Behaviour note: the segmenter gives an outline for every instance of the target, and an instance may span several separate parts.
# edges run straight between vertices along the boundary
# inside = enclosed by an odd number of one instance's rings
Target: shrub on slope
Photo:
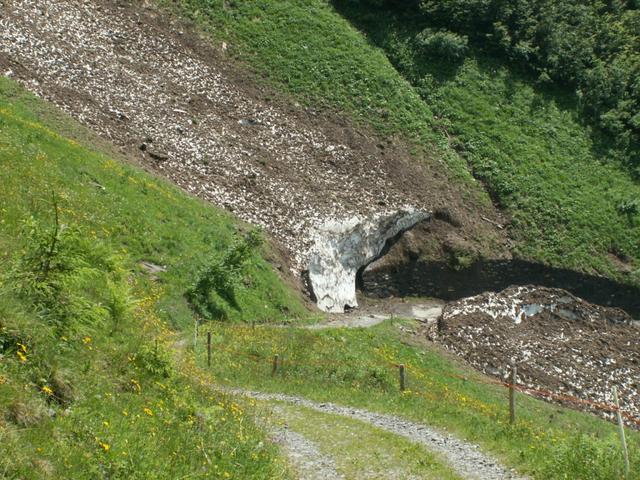
[[[189,361],[174,359],[172,343],[176,340],[168,323],[192,325],[193,318],[183,296],[202,258],[227,247],[239,228],[230,217],[135,169],[119,163],[54,132],[32,113],[54,122],[53,111],[5,79],[0,79],[0,374],[0,471],[3,478],[177,478],[201,474],[214,478],[286,478],[286,472],[275,451],[251,420],[251,407],[236,404],[210,392],[201,374]],[[305,313],[296,297],[290,294],[256,251],[252,251],[243,277],[249,283],[237,289],[244,309],[230,311],[231,320],[248,314],[266,320],[286,309],[293,313]],[[137,263],[143,259],[169,267],[154,280]],[[88,134],[70,122],[54,126],[75,131],[79,136]]]

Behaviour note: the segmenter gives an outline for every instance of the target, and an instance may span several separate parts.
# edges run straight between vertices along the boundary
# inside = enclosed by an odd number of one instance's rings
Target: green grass
[[[515,252],[521,257],[590,273],[602,274],[634,284],[640,283],[640,273],[637,262],[640,258],[640,223],[619,210],[621,203],[640,199],[640,186],[623,166],[616,163],[613,142],[582,123],[574,94],[551,86],[540,85],[532,78],[515,70],[499,60],[472,53],[464,62],[456,63],[434,58],[418,51],[413,39],[419,28],[411,19],[375,11],[366,15],[362,10],[345,8],[344,13],[369,34],[372,42],[384,49],[393,65],[414,87],[425,103],[441,120],[441,128],[447,129],[456,148],[463,153],[475,175],[484,181],[496,200],[512,214],[511,234],[516,241]],[[629,274],[620,273],[610,253],[632,260],[634,271]]]
[[[189,475],[240,479],[289,478],[275,448],[265,441],[264,433],[251,422],[252,409],[245,410],[245,418],[238,416],[231,403],[220,403],[221,399],[198,385],[192,377],[177,371],[167,378],[150,371],[141,360],[141,349],[153,349],[150,337],[155,333],[147,326],[145,335],[141,335],[142,323],[148,319],[138,315],[123,324],[120,333],[112,335],[98,328],[85,327],[81,334],[62,338],[41,321],[26,329],[32,314],[7,304],[7,296],[1,295],[3,352],[6,356],[0,368],[0,437],[3,447],[0,456],[0,477],[8,479],[72,478],[173,479]],[[26,346],[26,362],[20,362],[6,341],[9,336],[18,334]],[[73,388],[73,401],[62,404],[56,400],[62,388]],[[45,391],[47,387],[55,392],[52,396]]]
[[[621,477],[622,460],[615,426],[594,416],[553,405],[522,395],[517,395],[518,421],[513,427],[508,420],[508,395],[505,388],[487,382],[486,378],[452,360],[435,349],[412,345],[403,338],[395,325],[388,322],[370,329],[341,329],[318,331],[298,329],[227,327],[219,324],[211,325],[213,348],[212,376],[216,382],[264,391],[298,394],[319,401],[330,401],[398,415],[444,429],[480,445],[523,473],[542,479],[571,478],[608,480]],[[640,478],[640,435],[628,430],[633,478]],[[406,364],[409,391],[402,394],[398,388],[398,373],[395,364]],[[276,352],[283,362],[277,374],[271,377],[271,362]],[[203,348],[197,352],[197,362],[204,366],[205,356]]]
[[[138,262],[147,261],[167,267],[167,272],[159,274],[162,293],[159,308],[161,316],[174,326],[184,327],[193,323],[192,314],[183,297],[185,291],[196,279],[198,271],[206,265],[210,256],[221,253],[237,235],[250,229],[230,215],[181,192],[177,187],[118,161],[100,151],[92,151],[74,141],[57,134],[56,130],[74,130],[78,138],[90,141],[95,137],[67,118],[53,115],[48,108],[8,80],[0,78],[0,167],[3,173],[1,181],[0,261],[6,261],[9,254],[20,246],[16,235],[23,220],[32,215],[42,224],[51,224],[53,220],[52,194],[56,196],[61,212],[61,222],[80,225],[88,235],[106,241],[115,248],[126,252],[130,267],[138,273],[143,272]],[[237,288],[237,298],[242,310],[228,309],[230,320],[248,319],[260,321],[307,316],[299,296],[286,288],[272,267],[256,254],[248,264],[245,285]],[[38,122],[41,117],[48,126]]]
[[[321,413],[307,408],[290,406],[278,403],[274,411],[274,418],[292,430],[300,434],[317,445],[322,453],[334,459],[337,471],[349,480],[392,478],[399,479],[438,479],[443,480],[460,478],[439,457],[404,438],[384,431],[359,421],[338,416]]]
[[[252,407],[240,407],[209,391],[191,364],[173,360],[174,327],[193,326],[193,317],[183,295],[203,264],[229,246],[233,239],[249,228],[223,212],[185,194],[168,183],[111,158],[112,150],[89,132],[9,81],[0,77],[0,443],[0,477],[5,478],[222,478],[250,479],[290,478],[276,448],[267,441],[263,431],[253,423]],[[308,315],[298,295],[290,291],[263,257],[269,247],[252,254],[236,292],[241,309],[229,309],[230,322],[245,319],[268,321]],[[141,259],[168,266],[155,280],[139,266]]]
[[[640,220],[619,212],[624,203],[640,200],[640,186],[609,157],[615,157],[609,142],[582,124],[572,94],[539,85],[496,60],[471,56],[460,66],[418,53],[412,40],[419,27],[411,18],[399,18],[390,12],[347,2],[332,3],[322,0],[251,1],[185,0],[170,3],[178,12],[204,28],[215,40],[228,42],[230,55],[248,64],[262,78],[308,105],[342,111],[361,123],[370,125],[382,135],[407,138],[415,147],[417,161],[438,162],[450,173],[450,182],[470,192],[475,201],[483,201],[477,189],[469,187],[468,167],[486,186],[496,202],[503,206],[513,218],[510,232],[515,241],[514,252],[520,258],[607,276],[637,286],[640,282]],[[623,270],[614,255],[629,263]]]

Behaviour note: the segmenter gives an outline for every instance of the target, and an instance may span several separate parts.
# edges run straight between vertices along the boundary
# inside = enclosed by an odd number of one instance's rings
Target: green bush
[[[169,378],[173,373],[173,367],[170,352],[163,347],[157,344],[153,346],[145,344],[141,346],[137,353],[135,355],[135,360],[138,365],[151,375],[164,378]]]
[[[379,15],[398,13],[416,19],[425,30],[416,38],[424,54],[440,56],[452,60],[461,60],[466,52],[467,39],[486,54],[501,56],[526,68],[544,80],[553,81],[576,92],[584,116],[611,136],[619,149],[624,152],[624,159],[636,174],[640,174],[640,79],[640,12],[636,2],[594,0],[589,2],[574,0],[551,1],[523,0],[508,2],[493,0],[421,0],[417,2],[397,2],[373,0],[361,0],[362,9],[378,10]]]
[[[252,230],[242,238],[234,241],[222,255],[216,253],[211,257],[193,285],[186,291],[186,296],[195,312],[206,320],[220,320],[227,319],[227,308],[241,309],[236,298],[236,290],[241,282],[244,271],[244,267],[256,253],[256,249],[262,244],[262,238],[260,232],[256,230]]]
[[[465,58],[468,47],[468,39],[466,36],[457,34],[449,31],[433,31],[430,29],[426,29],[416,36],[416,40],[420,49],[425,53],[436,56],[455,61],[459,61]]]
[[[637,199],[627,199],[629,200],[624,200],[618,204],[616,208],[619,214],[626,216],[629,223],[633,225],[636,217],[640,212],[640,201]]]

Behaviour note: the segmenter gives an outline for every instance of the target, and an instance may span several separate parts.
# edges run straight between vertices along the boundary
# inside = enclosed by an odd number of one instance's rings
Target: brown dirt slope
[[[0,22],[0,72],[14,78],[36,94],[46,98],[114,144],[135,161],[178,184],[186,190],[231,211],[244,220],[264,228],[286,249],[293,272],[305,269],[309,229],[328,218],[387,211],[404,206],[427,210],[445,207],[457,217],[463,236],[482,242],[484,238],[498,239],[496,245],[504,247],[504,235],[490,223],[476,220],[481,216],[497,219],[498,215],[489,205],[479,206],[464,198],[480,198],[457,188],[479,191],[476,187],[454,185],[439,162],[413,158],[401,141],[381,139],[336,114],[306,109],[247,78],[245,71],[184,24],[151,7],[136,1],[24,0],[4,0]]]
[[[622,310],[592,305],[563,290],[526,286],[509,288],[499,293],[487,293],[450,303],[444,307],[438,330],[429,332],[430,337],[465,359],[472,365],[487,374],[506,380],[513,361],[518,364],[518,383],[526,387],[598,403],[612,401],[612,387],[617,385],[623,408],[640,421],[640,353],[637,347],[640,327]],[[588,407],[584,404],[568,402],[569,406]],[[607,416],[606,412],[595,409],[597,413]]]

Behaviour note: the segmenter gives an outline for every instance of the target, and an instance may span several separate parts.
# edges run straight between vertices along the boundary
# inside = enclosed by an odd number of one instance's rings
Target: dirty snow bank
[[[640,327],[622,310],[593,305],[563,290],[527,286],[509,288],[498,293],[487,293],[451,303],[444,307],[437,331],[429,331],[429,336],[464,358],[481,371],[505,380],[512,362],[518,363],[518,382],[525,387],[574,397],[593,402],[612,402],[611,391],[614,385],[619,388],[623,410],[640,419],[640,353],[637,348]]]

